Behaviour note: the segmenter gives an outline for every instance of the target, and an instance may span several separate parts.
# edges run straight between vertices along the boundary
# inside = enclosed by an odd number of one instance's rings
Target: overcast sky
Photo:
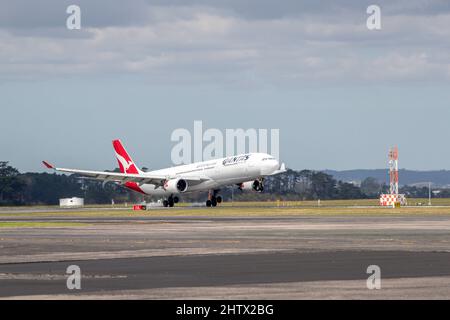
[[[22,171],[43,171],[40,161],[46,159],[59,166],[89,169],[108,169],[116,166],[111,144],[112,139],[121,138],[137,163],[154,169],[171,165],[170,152],[175,143],[170,141],[172,130],[179,128],[193,129],[193,120],[202,120],[205,128],[280,128],[280,156],[290,168],[331,169],[382,168],[387,165],[387,148],[398,143],[401,167],[411,169],[450,169],[450,0],[345,0],[341,1],[259,0],[214,1],[210,0],[104,1],[46,0],[36,1],[0,0],[0,160],[8,160]],[[371,31],[366,28],[367,8],[371,3],[381,6],[382,30]],[[68,30],[66,7],[74,3],[81,7],[82,30]]]

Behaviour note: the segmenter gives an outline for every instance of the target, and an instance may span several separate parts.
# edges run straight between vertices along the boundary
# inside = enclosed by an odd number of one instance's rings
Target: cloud
[[[71,1],[44,1],[36,2],[16,1],[7,5],[8,10],[0,12],[0,81],[15,79],[35,79],[64,76],[126,74],[143,76],[149,81],[171,83],[209,83],[241,85],[253,82],[257,84],[297,84],[303,82],[364,82],[449,80],[450,57],[442,52],[449,47],[450,25],[450,9],[448,3],[439,0],[429,1],[379,1],[382,8],[382,31],[368,31],[365,25],[367,1],[326,2],[286,0],[281,3],[267,0],[257,1],[212,1],[197,0],[133,1],[126,5],[118,1],[78,1],[82,11],[82,30],[70,31],[65,28],[66,7]]]

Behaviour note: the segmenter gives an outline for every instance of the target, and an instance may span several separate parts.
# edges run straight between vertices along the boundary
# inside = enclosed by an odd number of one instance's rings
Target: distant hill
[[[427,185],[430,181],[434,187],[450,187],[450,170],[420,171],[401,169],[399,171],[399,185]],[[381,182],[389,183],[388,170],[386,169],[357,169],[353,170],[345,170],[341,171],[331,170],[324,170],[322,171],[333,176],[338,180],[349,182],[360,182],[368,177],[372,177]]]

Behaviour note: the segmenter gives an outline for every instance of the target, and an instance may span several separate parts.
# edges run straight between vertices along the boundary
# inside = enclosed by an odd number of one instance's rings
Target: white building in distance
[[[67,198],[59,199],[61,209],[62,208],[68,208],[83,207],[84,205],[84,199],[82,198],[73,197],[71,198]]]

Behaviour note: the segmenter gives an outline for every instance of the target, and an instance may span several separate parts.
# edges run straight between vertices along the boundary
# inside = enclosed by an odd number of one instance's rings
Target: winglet
[[[46,167],[49,169],[55,169],[55,167],[51,164],[46,161],[42,161],[42,162],[45,166]]]

